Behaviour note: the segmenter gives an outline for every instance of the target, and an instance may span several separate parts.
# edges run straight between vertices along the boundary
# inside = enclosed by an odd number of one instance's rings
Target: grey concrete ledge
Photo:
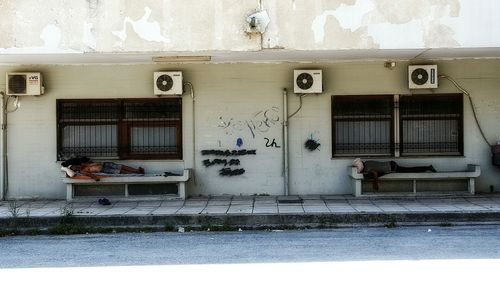
[[[500,223],[500,212],[445,212],[395,213],[385,212],[383,213],[355,213],[333,214],[266,214],[258,215],[254,214],[230,215],[169,215],[165,216],[157,215],[115,216],[76,216],[71,218],[71,223],[86,227],[150,227],[181,226],[224,225],[258,229],[264,227],[277,227],[282,226],[318,228],[323,227],[368,226],[382,226],[389,223],[399,225],[427,225],[446,224],[469,223],[473,224],[482,223]],[[19,217],[17,218],[0,218],[0,229],[10,229],[14,227],[23,228],[46,228],[58,225],[63,217]]]

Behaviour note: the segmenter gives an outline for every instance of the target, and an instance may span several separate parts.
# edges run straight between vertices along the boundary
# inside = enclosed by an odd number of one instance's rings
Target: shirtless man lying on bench
[[[103,176],[95,175],[96,173],[105,174],[144,174],[144,170],[142,167],[136,168],[124,165],[111,162],[105,162],[101,163],[92,161],[86,157],[82,157],[78,158],[73,158],[60,164],[63,166],[61,170],[65,171],[68,176],[72,178],[75,176],[80,175],[86,176],[96,180]]]

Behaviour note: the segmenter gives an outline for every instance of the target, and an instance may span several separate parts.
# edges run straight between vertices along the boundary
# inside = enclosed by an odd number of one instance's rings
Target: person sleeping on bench
[[[363,173],[365,179],[373,179],[373,190],[378,191],[379,187],[379,183],[378,178],[386,174],[391,173],[413,173],[432,172],[436,172],[435,168],[431,165],[427,166],[422,166],[406,167],[398,165],[395,161],[363,161],[362,162],[360,158],[356,158],[353,162],[352,166],[357,168],[358,173]]]
[[[145,173],[143,167],[135,168],[124,165],[111,162],[105,162],[101,163],[92,161],[86,157],[79,158],[74,158],[60,164],[63,166],[61,170],[65,171],[68,176],[72,178],[76,176],[85,176],[97,180],[102,177],[115,175],[120,174],[137,174],[142,175]]]

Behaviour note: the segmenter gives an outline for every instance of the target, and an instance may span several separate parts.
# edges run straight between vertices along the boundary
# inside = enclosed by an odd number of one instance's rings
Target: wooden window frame
[[[400,96],[400,107],[404,106],[403,105],[404,99],[422,99],[443,98],[447,98],[445,97],[456,99],[460,102],[457,114],[459,115],[455,117],[451,116],[432,117],[432,116],[424,117],[426,116],[416,117],[405,117],[401,109],[400,108],[399,121],[399,134],[400,142],[399,146],[400,150],[400,153],[402,157],[426,156],[431,157],[435,156],[439,157],[454,156],[464,156],[464,124],[463,117],[464,119],[463,108],[464,104],[463,99],[463,94],[459,93],[451,93],[449,94],[423,94],[407,96]],[[456,152],[445,152],[433,153],[429,152],[415,153],[407,153],[404,151],[405,147],[404,140],[404,120],[456,120],[458,124],[458,135],[457,139],[458,141],[457,145],[458,151]]]
[[[332,158],[338,158],[359,156],[368,157],[390,157],[394,156],[394,110],[393,95],[338,95],[331,97],[331,107],[332,129]],[[336,121],[335,119],[336,113],[334,109],[334,104],[336,100],[350,101],[355,102],[361,99],[374,100],[385,100],[390,101],[390,117],[386,118],[374,117],[365,117],[347,118],[343,118],[343,121],[377,121],[385,119],[390,122],[389,149],[389,154],[363,153],[352,153],[354,154],[343,153],[341,154],[336,152]]]
[[[71,125],[75,126],[112,125],[117,125],[117,157],[107,157],[105,156],[91,157],[95,159],[115,159],[126,160],[130,159],[141,160],[182,160],[183,156],[182,135],[182,99],[178,97],[170,98],[137,98],[115,99],[56,99],[57,117],[57,156],[58,160],[65,160],[60,158],[60,154],[63,149],[63,130],[65,126]],[[142,154],[130,152],[131,129],[135,127],[176,127],[176,143],[177,151],[173,153]],[[91,120],[81,121],[76,120],[70,121],[61,120],[61,107],[65,103],[91,103],[106,102],[118,104],[119,112],[116,120],[94,121]],[[159,100],[167,105],[174,104],[178,110],[178,117],[169,120],[155,121],[155,118],[139,120],[127,120],[125,113],[125,104],[128,102],[150,102]]]
[[[399,98],[393,98],[397,95],[339,95],[331,97],[332,151],[332,158],[361,157],[366,157],[371,158],[375,157],[380,158],[405,157],[439,157],[460,156],[464,156],[464,117],[463,110],[464,104],[463,95],[459,93],[453,93],[449,94],[424,94],[414,95],[414,97],[428,98],[431,97],[448,97],[461,98],[460,102],[459,117],[442,117],[446,119],[458,121],[458,152],[446,153],[448,152],[430,153],[411,153],[405,154],[404,149],[404,140],[403,115],[400,109],[401,100],[408,96],[399,95]],[[358,99],[393,99],[393,103],[391,112],[390,147],[390,154],[363,153],[343,154],[338,154],[336,150],[336,125],[334,105],[335,100],[341,99],[344,100],[351,100],[354,102]],[[372,119],[366,119],[360,118],[342,119],[347,121],[362,120],[368,121]],[[424,120],[437,120],[432,117],[421,119]],[[398,143],[396,143],[396,132],[398,135]],[[397,125],[397,132],[395,129]]]

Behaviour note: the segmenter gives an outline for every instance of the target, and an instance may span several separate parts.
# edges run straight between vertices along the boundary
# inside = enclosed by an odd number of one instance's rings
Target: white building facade
[[[0,91],[8,93],[6,74],[21,72],[41,72],[46,92],[39,96],[3,96],[3,199],[65,198],[65,191],[59,168],[62,160],[78,155],[145,168],[147,173],[177,172],[189,168],[195,172],[187,191],[189,195],[314,194],[352,194],[347,168],[355,157],[395,162],[404,166],[432,165],[439,171],[463,170],[469,164],[480,164],[482,172],[476,183],[477,192],[500,191],[500,169],[492,165],[490,146],[500,141],[500,21],[494,13],[500,9],[499,1],[489,0],[400,1],[370,0],[315,1],[301,0],[189,1],[0,1]],[[184,95],[155,97],[154,72],[182,71]],[[436,87],[409,89],[408,65],[437,65]],[[294,93],[296,70],[322,70],[321,92],[304,95]],[[310,150],[304,145],[309,139],[321,145]],[[219,151],[244,151],[236,155],[218,155]],[[474,113],[464,88],[472,99],[475,107]]]

